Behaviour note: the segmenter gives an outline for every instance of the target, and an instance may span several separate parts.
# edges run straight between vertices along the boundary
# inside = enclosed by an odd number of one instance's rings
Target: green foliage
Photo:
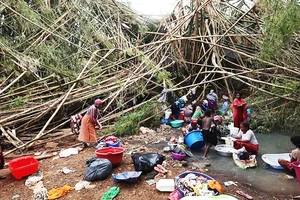
[[[251,118],[251,128],[256,129],[257,132],[266,133],[277,131],[285,132],[290,133],[295,132],[300,129],[300,123],[298,119],[300,112],[300,105],[295,102],[286,101],[282,99],[276,98],[269,98],[265,96],[257,94],[257,96],[247,100],[247,102],[250,107],[252,111]]]
[[[290,48],[290,43],[293,37],[294,33],[300,30],[300,7],[299,3],[295,0],[289,0],[285,1],[281,0],[266,0],[261,3],[266,8],[266,12],[263,18],[264,23],[263,30],[263,35],[260,55],[263,59],[270,60],[276,57],[280,57],[281,53],[281,49],[286,49]]]
[[[300,93],[300,86],[298,81],[289,80],[285,79],[286,80],[278,81],[280,80],[276,80],[275,79],[274,84],[286,87],[286,88],[290,88],[291,89],[286,89],[274,87],[272,87],[271,92],[273,92],[273,93],[282,95],[286,94],[290,94],[292,92],[290,91],[295,91],[296,93],[297,87]]]
[[[25,103],[26,100],[22,97],[16,97],[14,100],[14,108],[16,108],[23,107]]]
[[[144,126],[151,127],[156,126],[159,124],[158,111],[159,105],[155,102],[150,102],[145,104],[140,108],[131,113],[125,115],[117,119],[116,123],[114,125],[111,130],[116,136],[120,136],[137,134],[139,132],[139,128],[140,126]],[[151,119],[144,122],[141,122],[151,116],[157,116]]]

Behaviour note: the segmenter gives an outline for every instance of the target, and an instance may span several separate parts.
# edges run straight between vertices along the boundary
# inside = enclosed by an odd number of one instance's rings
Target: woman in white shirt
[[[234,143],[234,147],[235,149],[239,149],[243,147],[245,147],[248,153],[249,152],[251,154],[255,154],[258,150],[259,149],[259,145],[257,140],[252,130],[250,130],[250,124],[247,122],[242,122],[240,125],[240,130],[238,134],[238,135],[232,137],[236,139],[237,139]]]

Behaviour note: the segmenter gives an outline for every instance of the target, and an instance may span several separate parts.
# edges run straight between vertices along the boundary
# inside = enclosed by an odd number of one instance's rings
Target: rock
[[[184,160],[182,161],[181,162],[182,166],[188,166],[188,162]]]
[[[50,149],[57,147],[58,145],[58,143],[52,142],[47,142],[45,146],[45,148],[52,148]]]

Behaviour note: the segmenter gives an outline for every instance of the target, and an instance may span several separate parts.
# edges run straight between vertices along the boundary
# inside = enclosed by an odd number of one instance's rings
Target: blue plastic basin
[[[186,135],[184,139],[185,144],[191,149],[195,150],[199,150],[203,148],[205,145],[205,144],[202,134],[200,130],[195,130],[191,132]]]

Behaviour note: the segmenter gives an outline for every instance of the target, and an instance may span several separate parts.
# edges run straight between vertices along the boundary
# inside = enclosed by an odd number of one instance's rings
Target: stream
[[[255,187],[260,188],[264,191],[272,193],[288,195],[300,195],[300,185],[297,181],[297,179],[287,179],[285,175],[291,175],[283,170],[277,170],[268,165],[262,160],[261,155],[269,153],[288,153],[296,147],[290,142],[290,136],[282,135],[277,133],[267,134],[259,134],[257,133],[255,134],[260,145],[260,148],[258,152],[257,157],[258,166],[255,168],[246,169],[246,170],[239,168],[233,161],[232,157],[227,157],[219,155],[214,149],[213,146],[208,154],[209,158],[208,162],[212,165],[208,168],[227,175],[232,176],[243,181],[252,185]],[[203,151],[197,152],[193,151],[194,157],[193,159],[200,159],[203,155]]]

